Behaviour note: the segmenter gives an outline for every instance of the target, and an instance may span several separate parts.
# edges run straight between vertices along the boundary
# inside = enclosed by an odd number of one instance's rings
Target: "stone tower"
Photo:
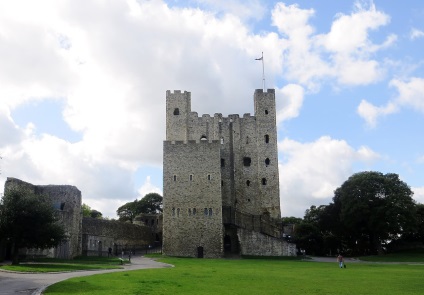
[[[279,181],[277,143],[275,92],[272,88],[267,91],[256,90],[254,96],[255,115],[245,114],[241,119],[238,114],[224,117],[220,114],[198,116],[197,112],[191,112],[191,93],[178,91],[166,92],[166,139],[164,143],[164,172],[163,250],[166,255],[197,257],[223,257],[224,251],[241,252],[255,240],[274,238],[279,239],[280,232],[274,221],[280,220]],[[256,237],[258,233],[267,237]]]

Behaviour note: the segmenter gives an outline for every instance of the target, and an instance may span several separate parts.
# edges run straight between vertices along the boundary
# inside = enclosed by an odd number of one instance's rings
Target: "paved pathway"
[[[311,259],[308,259],[308,261],[323,262],[334,262],[336,265],[337,261],[337,257],[325,257],[307,256]],[[348,258],[344,257],[344,261],[347,263],[356,263],[365,262],[354,258]]]
[[[0,271],[0,295],[9,295],[13,294],[30,295],[38,295],[48,286],[55,283],[69,278],[87,276],[97,274],[143,269],[173,267],[167,264],[158,262],[151,259],[140,256],[133,256],[131,259],[131,264],[125,265],[123,269],[100,270],[92,271],[60,272],[62,273],[21,273]]]

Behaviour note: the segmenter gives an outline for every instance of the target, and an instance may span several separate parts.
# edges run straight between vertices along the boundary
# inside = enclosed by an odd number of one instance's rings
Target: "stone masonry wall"
[[[247,229],[237,228],[237,234],[240,242],[241,250],[241,255],[258,256],[296,256],[296,245],[292,243],[289,243],[283,240],[268,236],[255,231],[245,230]]]
[[[178,91],[166,92],[166,140],[164,144],[164,250],[169,251],[168,255],[195,256],[192,243],[198,244],[200,240],[215,233],[208,228],[193,226],[191,219],[184,216],[201,203],[210,202],[219,206],[229,207],[240,212],[253,215],[262,215],[277,219],[281,218],[280,209],[278,159],[275,96],[275,92],[272,88],[265,92],[259,88],[254,95],[255,115],[245,114],[241,117],[235,114],[224,117],[219,112],[212,116],[205,114],[199,117],[197,113],[191,111],[191,93]],[[220,175],[220,187],[196,186],[185,184],[186,179],[194,172],[206,175]],[[213,144],[217,142],[217,150],[205,150],[205,146]],[[181,250],[189,245],[191,250]],[[214,231],[219,231],[216,223]]]
[[[148,245],[152,245],[154,241],[154,236],[150,228],[146,226],[116,221],[105,220],[87,217],[84,217],[82,223],[83,249],[82,254],[85,255],[107,256],[109,247],[113,249],[113,254],[118,255],[123,251],[126,252],[130,250],[133,251],[137,249],[145,248]]]
[[[54,249],[42,251],[31,249],[27,250],[29,254],[34,254],[47,255],[48,257],[67,258],[72,258],[81,254],[81,217],[81,193],[75,186],[65,185],[34,185],[15,178],[8,177],[5,186],[5,191],[15,186],[22,187],[30,190],[39,195],[46,195],[50,198],[53,205],[56,209],[59,216],[60,221],[64,228],[68,239],[62,242],[59,246]]]
[[[223,236],[222,211],[219,141],[202,141],[198,143],[191,141],[187,143],[164,141],[164,170],[163,174],[164,180],[163,237],[163,252],[167,255],[175,256],[198,257],[198,247],[202,247],[204,257],[221,257],[223,252]]]

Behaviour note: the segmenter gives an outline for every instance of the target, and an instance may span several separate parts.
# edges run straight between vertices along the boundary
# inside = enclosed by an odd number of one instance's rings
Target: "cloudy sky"
[[[118,206],[152,192],[162,193],[162,144],[165,137],[165,90],[184,90],[192,92],[192,109],[200,114],[236,114],[253,113],[253,89],[262,88],[262,63],[254,60],[264,54],[266,88],[275,88],[277,97],[280,183],[282,215],[301,217],[311,205],[329,204],[335,190],[353,173],[366,170],[397,173],[413,190],[415,200],[424,204],[424,5],[422,0],[388,1],[314,1],[206,0],[151,0],[94,0],[42,1],[0,0],[0,192],[7,177],[14,177],[36,184],[68,184],[77,186],[82,192],[83,202],[107,216],[114,217]]]

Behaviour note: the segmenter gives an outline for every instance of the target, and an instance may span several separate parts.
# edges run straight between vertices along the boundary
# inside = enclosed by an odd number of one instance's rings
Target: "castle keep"
[[[225,252],[239,253],[245,255],[265,255],[270,256],[295,255],[295,245],[286,242],[281,239],[278,162],[275,93],[273,89],[266,91],[256,90],[254,94],[255,115],[245,114],[242,118],[235,114],[224,117],[218,113],[213,116],[207,115],[199,117],[197,113],[191,111],[191,92],[166,91],[166,138],[164,142],[163,181],[164,188],[163,235],[163,250],[165,255],[196,257],[222,257]]]

